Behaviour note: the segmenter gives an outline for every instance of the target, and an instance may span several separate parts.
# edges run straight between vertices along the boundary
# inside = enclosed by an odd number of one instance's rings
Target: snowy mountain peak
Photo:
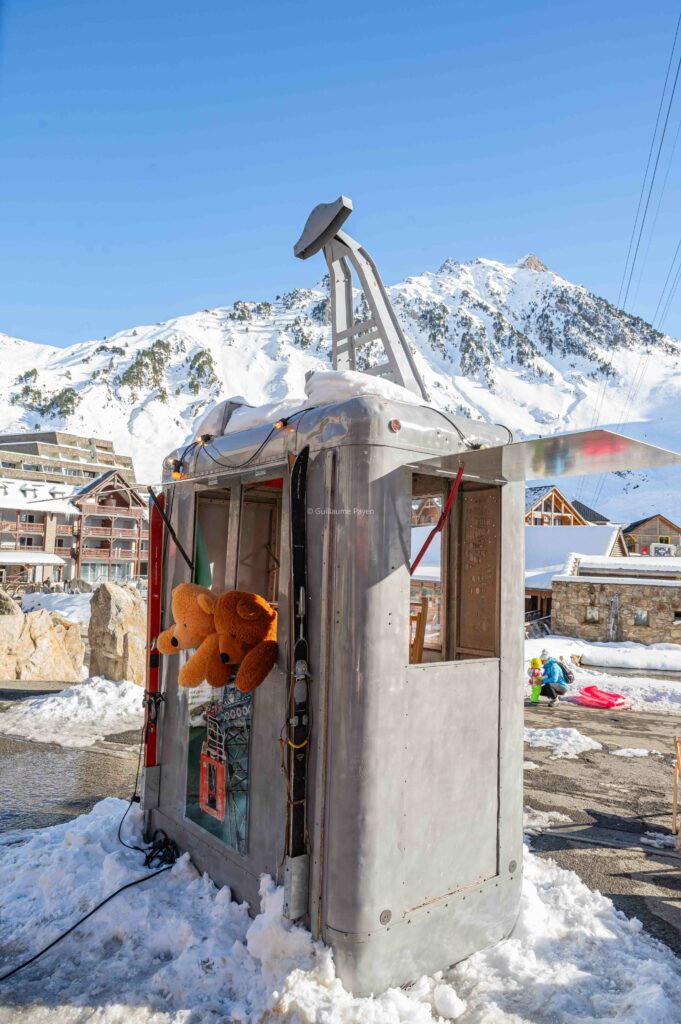
[[[675,340],[547,269],[533,254],[511,265],[483,258],[462,262],[447,258],[438,271],[419,274],[387,289],[434,403],[454,413],[508,425],[520,437],[591,427],[594,418],[604,425],[635,421],[637,436],[674,448],[681,447],[681,423],[673,414],[681,405],[681,348]],[[0,335],[0,354],[11,371],[0,399],[0,430],[55,428],[113,439],[119,451],[133,455],[139,480],[158,481],[162,457],[192,433],[192,426],[218,399],[240,393],[252,406],[304,395],[305,372],[329,368],[331,359],[328,280],[324,277],[315,288],[295,288],[268,301],[235,300],[232,304],[118,332],[115,336],[59,349]],[[618,508],[618,517],[630,520],[651,510],[650,490],[636,494],[634,482],[625,479],[617,486],[628,488],[627,504]],[[367,369],[381,354],[370,345],[359,351],[358,370]],[[363,295],[357,291],[355,306],[358,317],[369,315]]]
[[[517,261],[517,266],[522,269],[527,269],[539,272],[548,272],[549,268],[533,253],[529,253]]]

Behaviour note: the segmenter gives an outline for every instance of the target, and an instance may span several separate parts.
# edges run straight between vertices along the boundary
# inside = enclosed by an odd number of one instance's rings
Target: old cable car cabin
[[[522,852],[522,719],[525,479],[666,463],[679,457],[600,431],[513,445],[506,429],[448,416],[431,407],[369,255],[341,230],[348,200],[314,210],[297,248],[304,257],[323,247],[331,273],[334,364],[352,372],[355,351],[367,334],[383,343],[388,381],[351,372],[314,374],[307,386],[308,403],[276,424],[268,413],[225,402],[211,413],[194,445],[172,454],[161,502],[172,533],[155,507],[151,519],[149,699],[153,720],[157,689],[166,697],[148,733],[144,802],[148,829],[162,827],[214,879],[257,908],[259,877],[264,871],[285,884],[287,912],[332,946],[340,979],[358,995],[384,989],[454,963],[510,933],[519,908]],[[276,606],[278,654],[275,666],[255,692],[243,694],[231,687],[184,689],[176,684],[183,656],[158,659],[153,640],[167,619],[173,587],[190,581],[222,591],[251,591]],[[348,296],[351,265],[358,272],[372,315],[370,324],[355,325]],[[306,490],[302,509],[294,459],[307,452]],[[438,523],[440,527],[412,575],[415,554]],[[301,605],[306,613],[304,658],[300,655]],[[301,510],[306,580],[300,584]]]

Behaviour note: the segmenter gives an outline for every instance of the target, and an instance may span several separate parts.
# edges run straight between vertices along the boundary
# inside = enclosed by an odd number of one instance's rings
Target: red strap
[[[459,468],[451,491],[445,506],[437,522],[426,539],[410,568],[410,576],[412,576],[417,568],[436,534],[442,531],[447,520],[460,485],[464,470],[463,463]]]

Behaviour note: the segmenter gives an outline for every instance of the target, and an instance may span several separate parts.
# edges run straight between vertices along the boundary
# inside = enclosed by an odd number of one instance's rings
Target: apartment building
[[[0,475],[5,478],[65,484],[71,487],[89,483],[111,469],[116,469],[128,483],[134,484],[135,478],[132,457],[116,453],[112,441],[96,438],[90,438],[59,431],[26,431],[0,434]]]
[[[78,577],[92,582],[102,579],[122,580],[148,574],[148,528],[146,502],[118,470],[110,470],[80,487],[60,487],[48,483],[0,477],[0,584],[66,580]]]

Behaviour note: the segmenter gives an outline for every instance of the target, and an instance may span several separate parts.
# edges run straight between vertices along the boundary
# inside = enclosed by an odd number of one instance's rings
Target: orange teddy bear
[[[229,673],[232,666],[239,665],[234,685],[242,692],[250,692],[259,686],[275,664],[277,656],[277,613],[266,600],[256,594],[240,591],[228,591],[217,598],[212,594],[198,596],[198,602],[204,612],[212,611],[215,626],[218,656],[222,667]],[[210,636],[201,647],[210,644],[211,663],[215,656],[216,645]]]
[[[225,686],[229,679],[229,668],[220,659],[212,610],[213,595],[208,589],[193,583],[181,583],[174,588],[171,602],[174,624],[159,634],[156,645],[159,652],[166,655],[193,648],[199,648],[181,668],[178,682],[185,687],[195,687],[205,680],[213,687]]]

